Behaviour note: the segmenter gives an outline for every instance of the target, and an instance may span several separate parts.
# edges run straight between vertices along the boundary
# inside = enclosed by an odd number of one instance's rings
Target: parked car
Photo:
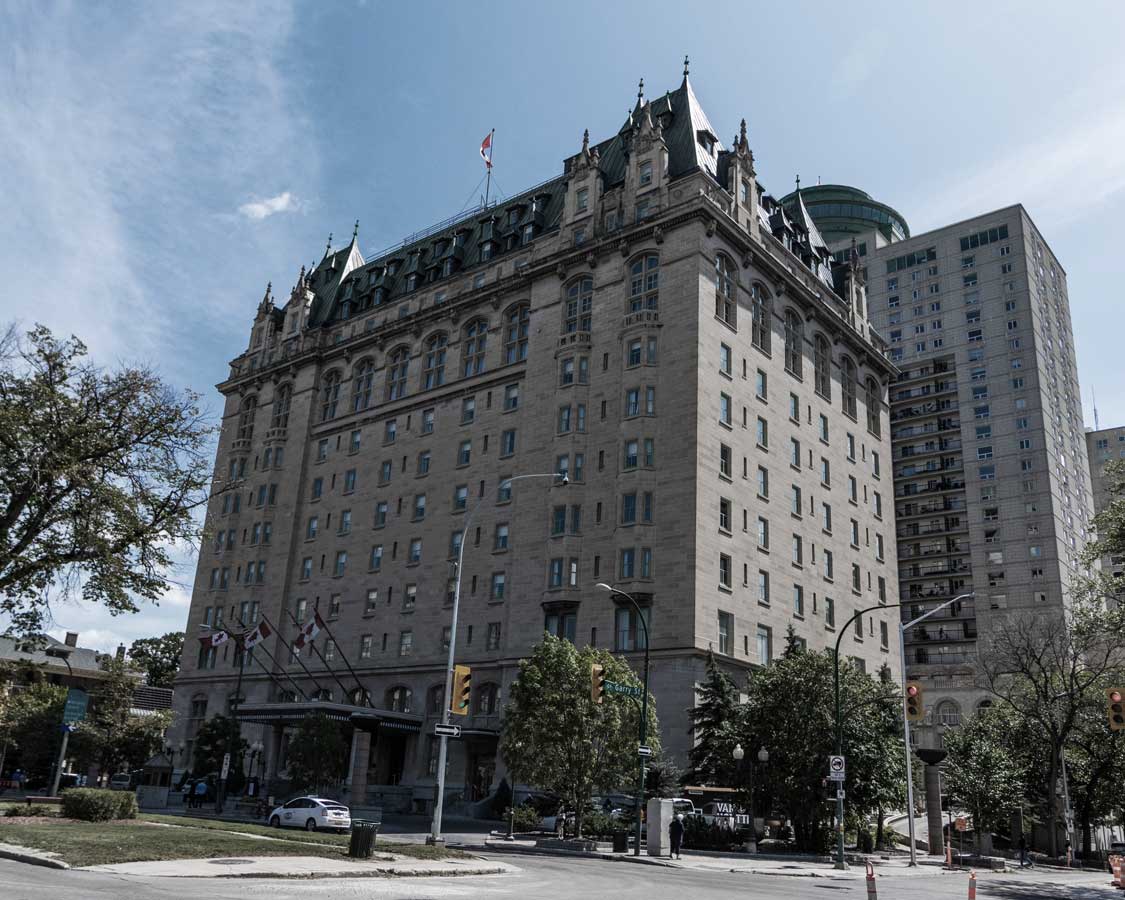
[[[348,807],[334,800],[310,796],[305,796],[293,799],[271,811],[268,822],[273,827],[296,827],[303,828],[307,831],[326,830],[335,830],[348,831],[351,827],[350,811]]]
[[[132,786],[132,777],[131,773],[124,772],[113,775],[110,780],[108,786],[109,790],[130,790]]]

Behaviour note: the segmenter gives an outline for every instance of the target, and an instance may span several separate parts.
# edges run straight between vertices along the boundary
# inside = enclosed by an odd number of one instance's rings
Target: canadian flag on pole
[[[258,643],[266,639],[272,635],[272,629],[264,622],[260,622],[257,627],[247,634],[244,640],[244,646],[248,649],[252,648]]]
[[[229,638],[228,632],[220,630],[200,637],[200,641],[204,646],[217,647],[225,643]]]
[[[318,611],[314,610],[314,616],[305,623],[297,637],[293,642],[293,646],[298,649],[302,649],[305,645],[312,642],[324,626],[323,620],[320,616]]]
[[[484,139],[480,147],[480,154],[485,163],[487,168],[491,170],[492,164],[492,152],[493,132],[490,132]]]

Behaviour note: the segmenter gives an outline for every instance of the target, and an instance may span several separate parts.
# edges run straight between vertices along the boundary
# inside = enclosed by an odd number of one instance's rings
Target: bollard
[[[877,900],[877,891],[875,877],[872,864],[868,861],[866,864],[866,884],[868,900]]]
[[[952,855],[951,839],[946,841],[946,855],[945,853],[946,858],[945,862],[947,868],[953,868]]]
[[[970,871],[968,889],[968,900],[976,900],[976,882],[977,878],[975,872]]]

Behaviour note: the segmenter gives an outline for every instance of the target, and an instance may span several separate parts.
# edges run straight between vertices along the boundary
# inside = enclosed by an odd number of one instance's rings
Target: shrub
[[[84,821],[96,822],[121,819],[136,818],[138,810],[135,797],[131,792],[86,788],[67,789],[61,793],[63,816]]]
[[[610,815],[599,810],[591,810],[584,815],[582,828],[584,838],[610,837],[615,831],[623,830],[622,826],[618,820],[612,819]]]
[[[25,804],[21,806],[13,806],[7,809],[5,815],[8,817],[50,816],[56,815],[54,811],[49,809],[41,809],[30,804]]]
[[[513,822],[513,831],[522,833],[537,830],[541,820],[540,815],[531,805],[523,804],[516,807],[514,811]],[[503,815],[506,821],[511,811],[508,808]]]

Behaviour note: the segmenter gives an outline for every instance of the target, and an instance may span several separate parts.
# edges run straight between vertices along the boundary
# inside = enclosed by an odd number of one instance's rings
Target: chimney
[[[67,632],[65,636],[65,645],[73,648],[77,648],[78,633],[74,632]]]
[[[124,644],[119,644],[116,653],[116,659],[120,662],[124,661],[126,653],[126,648]]]

